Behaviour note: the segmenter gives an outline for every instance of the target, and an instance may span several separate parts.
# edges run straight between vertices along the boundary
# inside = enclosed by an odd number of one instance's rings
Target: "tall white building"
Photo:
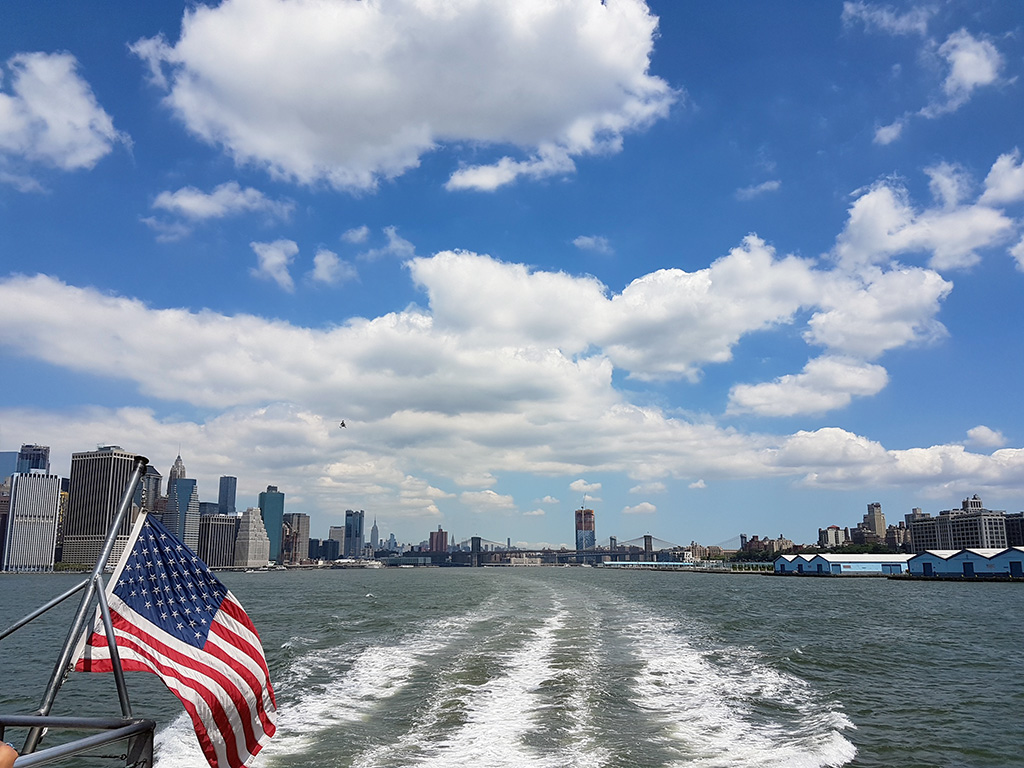
[[[259,509],[250,506],[241,517],[235,541],[234,562],[235,567],[254,568],[264,567],[268,565],[270,557],[270,542]]]
[[[39,572],[52,571],[54,566],[54,554],[60,509],[61,477],[40,472],[28,473],[18,473],[12,476],[13,483],[4,550],[0,555],[0,570],[16,572]]]

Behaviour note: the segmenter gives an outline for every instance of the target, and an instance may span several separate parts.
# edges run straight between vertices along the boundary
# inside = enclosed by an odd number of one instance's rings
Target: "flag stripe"
[[[201,661],[194,657],[194,649],[171,638],[159,638],[152,634],[143,633],[130,622],[115,612],[112,607],[111,613],[119,648],[123,645],[153,666],[153,671],[164,676],[176,676],[188,688],[195,690],[212,712],[219,727],[223,728],[225,724],[220,714],[224,709],[219,702],[224,699],[231,701],[238,710],[246,739],[241,748],[246,751],[245,745],[259,741],[253,730],[251,714],[254,710],[259,711],[259,719],[263,724],[261,730],[272,735],[274,727],[266,712],[262,712],[261,698],[244,679],[234,679],[240,670],[232,667],[232,660]],[[217,684],[219,692],[208,686],[196,687],[194,677],[198,672],[199,678]],[[106,651],[105,637],[97,634],[91,640],[90,645],[98,644]],[[208,642],[204,650],[209,654],[212,644]],[[161,660],[167,661],[165,665],[160,664]],[[150,647],[154,652],[147,652]]]
[[[223,628],[227,631],[222,635],[244,652],[246,659],[256,663],[262,674],[261,676],[268,681],[270,676],[259,637],[255,628],[247,614],[232,593],[228,592],[226,597],[221,606],[223,614],[218,616],[218,626]],[[264,689],[276,707],[273,688],[269,685]]]
[[[210,716],[194,722],[198,733],[200,729],[207,730],[204,721],[211,718],[217,729],[224,734],[232,733],[230,718],[220,701],[226,694],[229,699],[233,698],[226,690],[220,695],[209,686],[203,685],[201,681],[215,679],[201,669],[193,670],[175,663],[172,656],[153,653],[130,636],[118,634],[118,650],[125,648],[125,655],[144,667],[146,671],[156,672],[167,684],[170,679],[178,682],[178,690],[174,692],[183,700],[188,700],[196,704],[202,703]],[[236,740],[225,737],[223,741],[227,750],[227,765],[239,765],[244,763]],[[245,750],[244,744],[256,740],[248,727],[241,750]],[[99,641],[105,648],[106,639],[95,635],[91,642]],[[212,765],[217,764],[217,755],[206,754]]]
[[[243,656],[239,657],[232,654],[220,646],[210,643],[207,647],[209,653],[222,662],[233,665],[233,670],[249,687],[250,696],[246,693],[246,698],[254,707],[257,715],[265,730],[274,727],[266,711],[267,704],[274,705],[273,699],[268,701],[262,692],[266,690],[263,684],[247,666],[245,660],[249,657]],[[210,634],[220,635],[219,624],[215,624]]]
[[[214,722],[213,714],[202,699],[194,697],[184,685],[175,677],[161,677],[168,689],[178,697],[193,723],[200,747],[211,766],[218,768],[232,765],[223,738],[220,745],[215,744],[204,724]],[[131,651],[122,656],[122,668],[126,671],[139,671],[160,674],[151,662],[139,660]],[[108,658],[94,664],[83,671],[106,672],[112,671],[112,664]]]

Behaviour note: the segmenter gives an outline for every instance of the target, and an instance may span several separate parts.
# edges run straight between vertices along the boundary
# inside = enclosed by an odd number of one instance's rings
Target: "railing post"
[[[108,530],[105,542],[88,583],[79,608],[63,646],[37,713],[41,716],[48,715],[72,662],[71,657],[88,619],[95,590],[103,588],[102,575],[114,546],[121,526],[131,507],[131,503],[138,485],[148,465],[148,459],[142,456],[136,456],[133,471],[119,506]],[[21,754],[30,754],[35,751],[42,734],[42,728],[34,727],[29,730]],[[122,711],[127,703],[122,698]],[[119,688],[119,696],[127,694]]]

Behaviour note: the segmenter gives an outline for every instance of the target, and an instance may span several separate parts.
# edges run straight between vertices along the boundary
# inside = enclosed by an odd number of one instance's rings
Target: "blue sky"
[[[1016,2],[724,3],[623,0],[450,0],[231,0],[215,5],[8,2],[0,32],[0,451],[31,441],[51,445],[56,470],[67,473],[71,452],[111,442],[144,454],[165,473],[179,449],[205,500],[215,500],[217,476],[236,474],[242,507],[270,483],[285,491],[287,510],[311,514],[314,537],[358,507],[403,541],[418,541],[439,524],[457,536],[558,544],[571,542],[572,510],[585,501],[597,511],[598,537],[624,540],[649,532],[674,543],[722,543],[742,532],[812,541],[819,526],[855,524],[874,500],[894,523],[916,505],[934,513],[978,492],[992,509],[1024,508],[1020,335],[1024,270],[1021,81],[1024,15]]]

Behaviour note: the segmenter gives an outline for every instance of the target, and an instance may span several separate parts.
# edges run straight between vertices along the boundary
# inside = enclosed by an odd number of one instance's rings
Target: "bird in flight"
[[[340,423],[339,427],[342,428],[346,428],[346,424],[344,420],[343,419]]]

